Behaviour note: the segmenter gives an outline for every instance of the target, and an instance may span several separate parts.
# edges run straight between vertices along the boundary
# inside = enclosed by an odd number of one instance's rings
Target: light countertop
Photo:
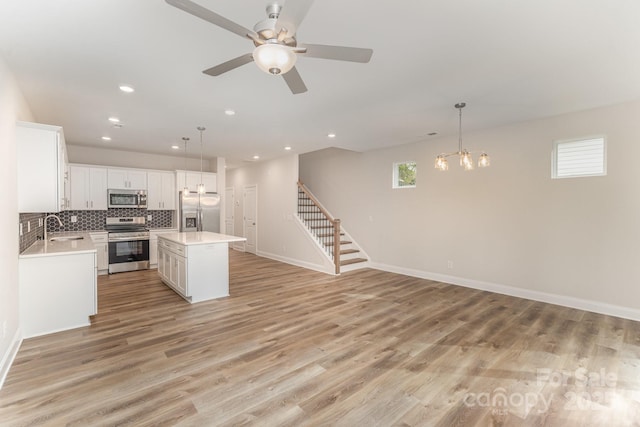
[[[241,242],[246,241],[246,238],[210,232],[178,232],[176,233],[169,233],[158,236],[159,239],[163,239],[187,246],[192,245],[213,244],[220,243]]]
[[[58,236],[82,236],[84,239],[77,240],[55,241],[50,241],[38,240],[18,256],[21,258],[49,256],[55,256],[82,253],[96,252],[96,248],[94,245],[88,232],[61,232],[59,233],[49,233],[48,239]]]

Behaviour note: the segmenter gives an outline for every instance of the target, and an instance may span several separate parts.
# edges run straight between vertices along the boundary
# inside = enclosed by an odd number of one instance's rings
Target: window
[[[394,163],[393,168],[393,183],[392,188],[416,188],[416,174],[417,170],[416,166],[416,162],[401,162],[399,163]]]
[[[563,178],[606,175],[606,148],[604,136],[560,141],[555,141],[553,146],[552,167],[552,178]]]

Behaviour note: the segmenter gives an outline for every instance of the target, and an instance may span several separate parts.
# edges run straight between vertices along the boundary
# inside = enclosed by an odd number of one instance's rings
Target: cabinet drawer
[[[94,243],[108,243],[108,235],[105,233],[96,234],[92,234],[90,233],[91,238]]]
[[[158,245],[165,249],[181,256],[185,256],[186,252],[186,249],[184,245],[182,245],[162,239],[158,239]]]

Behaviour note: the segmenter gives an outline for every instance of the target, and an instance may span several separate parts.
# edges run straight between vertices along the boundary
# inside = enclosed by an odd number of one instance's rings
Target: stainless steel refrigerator
[[[220,233],[220,197],[217,193],[209,192],[202,194],[191,192],[185,195],[181,190],[179,200],[180,232],[197,231],[207,231]]]

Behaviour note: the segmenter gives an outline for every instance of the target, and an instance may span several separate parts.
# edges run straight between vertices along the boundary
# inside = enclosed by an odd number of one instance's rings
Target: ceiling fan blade
[[[275,27],[277,33],[283,28],[285,28],[290,37],[296,33],[297,29],[303,20],[315,0],[287,0],[280,13],[277,21]]]
[[[298,44],[298,47],[307,49],[305,56],[318,58],[365,63],[369,62],[373,53],[372,49],[337,46],[313,44]]]
[[[246,28],[218,14],[195,3],[189,0],[164,0],[169,4],[184,11],[220,27],[236,34],[244,38],[248,37],[248,34],[254,34],[254,31]]]
[[[218,76],[224,73],[232,70],[253,61],[253,57],[252,53],[249,53],[230,60],[218,65],[203,71],[203,73],[212,76]]]
[[[300,75],[295,67],[293,68],[282,76],[293,94],[297,94],[306,92],[307,88],[302,79]]]

